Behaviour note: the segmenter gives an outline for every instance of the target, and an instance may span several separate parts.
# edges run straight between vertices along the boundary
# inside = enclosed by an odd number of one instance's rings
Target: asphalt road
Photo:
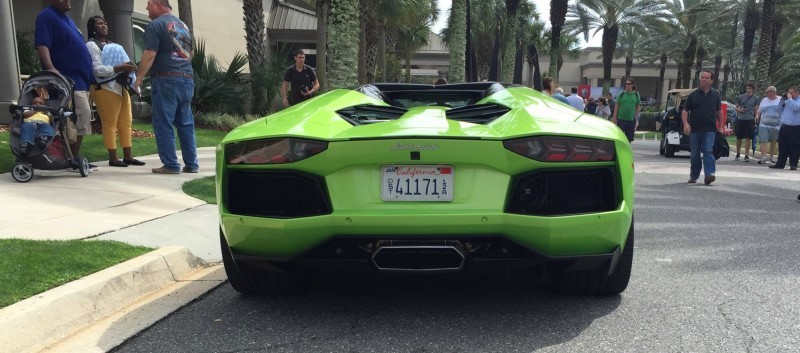
[[[800,269],[799,212],[800,172],[768,169],[755,163],[734,162],[732,157],[719,160],[716,183],[687,185],[689,164],[686,151],[669,160],[658,155],[655,141],[636,141],[636,244],[632,282],[622,295],[602,298],[570,297],[555,295],[538,281],[515,279],[444,280],[424,279],[398,281],[378,280],[318,280],[306,295],[283,297],[242,297],[225,284],[117,347],[116,352],[581,352],[800,352]]]

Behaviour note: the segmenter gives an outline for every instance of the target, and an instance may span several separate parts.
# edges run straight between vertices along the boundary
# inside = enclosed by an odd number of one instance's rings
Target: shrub
[[[231,115],[226,113],[206,112],[198,112],[195,116],[195,126],[224,131],[229,131],[245,123],[259,118],[258,116],[252,115],[244,115],[240,116],[236,115]]]
[[[641,112],[640,114],[639,125],[638,130],[647,131],[656,131],[656,119],[660,114],[656,112]]]
[[[16,31],[17,47],[19,59],[20,73],[24,75],[29,75],[41,71],[39,57],[34,45],[33,30],[29,28],[25,28]]]

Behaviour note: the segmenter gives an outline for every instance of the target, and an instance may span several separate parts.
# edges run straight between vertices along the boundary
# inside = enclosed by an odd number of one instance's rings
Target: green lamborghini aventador
[[[633,155],[624,133],[610,122],[576,110],[529,88],[490,82],[441,85],[401,84],[371,84],[352,89],[339,89],[239,127],[228,134],[217,149],[217,191],[220,215],[220,238],[225,269],[231,285],[242,294],[285,293],[300,291],[311,271],[341,271],[355,274],[536,271],[551,281],[555,289],[562,293],[598,295],[621,293],[629,282],[633,253]]]

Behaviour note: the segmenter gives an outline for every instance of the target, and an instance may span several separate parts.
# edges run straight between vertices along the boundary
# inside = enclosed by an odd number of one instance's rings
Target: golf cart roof
[[[680,89],[673,89],[669,91],[668,90],[668,95],[671,95],[676,94],[682,97],[687,96],[697,88],[682,88]]]

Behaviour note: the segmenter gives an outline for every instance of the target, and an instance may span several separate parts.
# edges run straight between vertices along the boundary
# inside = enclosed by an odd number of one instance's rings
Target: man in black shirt
[[[707,70],[703,70],[700,75],[700,86],[688,96],[682,114],[684,134],[690,134],[691,165],[689,183],[696,183],[702,167],[705,175],[704,183],[707,185],[715,181],[715,158],[713,154],[713,149],[717,130],[721,133],[725,122],[725,117],[721,109],[721,98],[718,91],[711,89],[713,79],[712,73]],[[702,151],[702,160],[700,155]]]
[[[284,106],[294,105],[310,98],[319,90],[319,84],[315,72],[313,68],[305,64],[305,55],[302,49],[298,49],[294,54],[295,64],[288,68],[285,73],[281,92],[283,99],[282,101]],[[291,82],[291,89],[290,94],[287,98],[287,87]]]

